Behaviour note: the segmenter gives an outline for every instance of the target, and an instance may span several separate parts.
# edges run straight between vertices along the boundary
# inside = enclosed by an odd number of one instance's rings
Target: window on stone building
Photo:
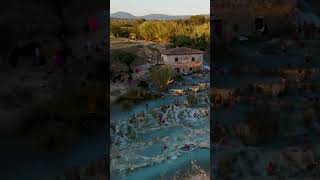
[[[195,59],[196,58],[192,57],[192,61],[195,61]]]
[[[175,62],[178,62],[178,58],[175,58]]]

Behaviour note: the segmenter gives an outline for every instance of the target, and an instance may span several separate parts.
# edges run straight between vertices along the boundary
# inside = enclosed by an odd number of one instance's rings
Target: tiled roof
[[[163,50],[162,49],[161,54],[168,55],[184,55],[199,54],[204,54],[204,52],[199,50],[183,47],[177,47],[175,48]]]

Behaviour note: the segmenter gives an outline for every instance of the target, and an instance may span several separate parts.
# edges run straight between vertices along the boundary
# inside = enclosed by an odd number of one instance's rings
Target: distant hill
[[[182,19],[186,19],[191,16],[188,15],[184,16],[173,16],[162,14],[151,14],[149,15],[142,16],[139,18],[143,18],[149,20],[173,20]]]
[[[124,12],[120,11],[115,13],[114,13],[110,15],[111,18],[122,19],[137,19],[137,17],[129,13]]]
[[[135,16],[129,13],[120,11],[119,12],[113,13],[109,16],[112,18],[119,19],[138,19],[155,20],[169,20],[186,19],[188,18],[192,15],[179,15],[175,16],[163,14],[151,14],[143,16]],[[205,14],[205,15],[202,16],[206,16],[208,17],[210,16]]]

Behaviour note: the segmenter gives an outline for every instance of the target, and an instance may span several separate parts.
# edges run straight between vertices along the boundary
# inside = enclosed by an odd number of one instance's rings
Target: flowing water
[[[111,121],[115,126],[117,130],[111,130],[112,143],[111,152],[112,159],[111,163],[112,175],[112,179],[173,179],[180,173],[187,173],[190,169],[192,160],[196,160],[199,164],[201,168],[209,170],[210,159],[209,142],[209,135],[210,129],[209,116],[202,114],[203,110],[208,109],[208,105],[197,107],[172,106],[171,103],[176,97],[183,101],[187,96],[174,97],[165,93],[165,98],[153,100],[136,105],[129,112],[125,112],[118,106],[113,106],[111,110]],[[208,81],[209,75],[198,78],[184,77],[184,81],[191,82],[189,84]],[[161,113],[166,120],[166,124],[160,127],[153,115],[155,113]],[[132,125],[127,121],[135,115],[137,120],[142,117],[149,119],[145,122]],[[128,132],[128,126],[132,127],[136,133],[135,139],[131,139],[126,136]],[[178,83],[170,87],[184,89],[190,86],[184,85]],[[208,92],[203,90],[197,97],[205,96]],[[184,149],[184,144],[189,144],[191,148]],[[171,105],[163,109],[158,108],[165,105]],[[144,106],[148,102],[148,111]]]

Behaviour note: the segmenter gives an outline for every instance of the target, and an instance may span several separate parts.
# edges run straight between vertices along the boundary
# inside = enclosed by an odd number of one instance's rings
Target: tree
[[[134,61],[137,57],[137,55],[127,52],[121,51],[117,51],[112,54],[112,60],[117,61],[118,61],[124,64],[128,67],[130,75],[132,72],[133,74],[133,71],[131,67],[132,62],[134,62]]]
[[[153,82],[157,87],[160,92],[164,92],[166,89],[171,79],[172,80],[174,76],[174,74],[173,70],[166,66],[161,66],[163,67],[155,68],[150,70],[150,77]]]
[[[171,43],[172,43],[172,47],[187,47],[192,48],[193,44],[193,39],[191,37],[183,35],[178,35],[180,36],[174,36],[176,37],[172,38]]]
[[[200,36],[202,37],[197,37],[195,40],[194,44],[194,48],[198,49],[203,50],[203,51],[207,49],[209,45],[209,43],[204,36]]]
[[[115,37],[119,37],[119,36],[121,32],[121,27],[114,25],[111,24],[110,26],[110,30],[111,34]]]

